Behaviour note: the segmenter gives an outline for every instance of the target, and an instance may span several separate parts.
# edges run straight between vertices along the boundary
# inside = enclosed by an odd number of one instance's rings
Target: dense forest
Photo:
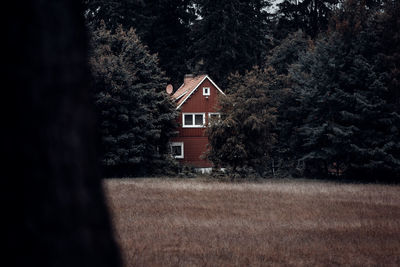
[[[103,165],[110,174],[148,175],[172,172],[178,169],[176,163],[168,155],[168,140],[174,133],[176,112],[173,104],[164,91],[168,82],[178,89],[185,73],[208,73],[227,94],[221,101],[222,119],[208,128],[210,144],[208,158],[217,166],[225,167],[239,177],[251,175],[265,177],[269,176],[330,177],[363,181],[400,181],[400,33],[400,4],[398,0],[286,0],[282,1],[262,0],[159,0],[149,1],[129,0],[113,1],[85,0],[85,17],[91,40],[90,63],[92,74],[92,90],[97,109],[103,150]]]

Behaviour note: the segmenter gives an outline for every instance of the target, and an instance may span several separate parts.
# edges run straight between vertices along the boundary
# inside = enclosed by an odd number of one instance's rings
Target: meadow
[[[357,266],[400,266],[400,185],[352,184],[302,180],[269,180],[264,182],[226,183],[196,179],[110,179],[104,181],[104,186],[117,240],[120,246],[125,266],[330,266],[334,265]]]

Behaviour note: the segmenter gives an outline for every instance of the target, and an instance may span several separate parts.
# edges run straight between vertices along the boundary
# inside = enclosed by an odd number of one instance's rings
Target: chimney
[[[184,79],[184,83],[185,85],[189,82],[194,78],[194,75],[192,74],[185,74]]]

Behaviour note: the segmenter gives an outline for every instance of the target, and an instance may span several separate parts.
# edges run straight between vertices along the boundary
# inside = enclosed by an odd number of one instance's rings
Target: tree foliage
[[[291,65],[297,63],[300,56],[307,51],[312,42],[300,29],[299,31],[290,34],[275,47],[270,52],[266,60],[265,66],[274,68],[281,77],[281,87],[279,91],[279,104],[277,108],[277,121],[275,131],[278,141],[274,144],[270,164],[273,175],[278,174],[282,175],[293,174],[297,164],[298,152],[297,148],[299,140],[296,128],[301,126],[303,111],[301,106],[302,102],[300,97],[295,91],[292,84],[291,78],[288,72]]]
[[[377,24],[376,18],[383,15],[379,12],[368,14],[371,10],[355,1],[348,1],[348,5],[355,8],[343,9],[344,14],[340,17],[340,21],[336,26],[336,30],[316,42],[315,46],[300,58],[299,63],[292,67],[291,72],[298,94],[303,97],[303,110],[306,115],[299,130],[299,136],[303,140],[302,144],[298,149],[303,153],[301,160],[306,163],[306,171],[313,175],[326,175],[334,173],[338,175],[345,175],[362,180],[375,179],[381,176],[386,177],[379,179],[396,180],[400,171],[400,117],[394,105],[396,97],[390,89],[392,80],[390,70],[382,67],[380,63],[382,59],[382,53],[380,45],[381,39],[375,28]]]
[[[278,23],[276,32],[276,36],[279,40],[285,38],[289,33],[301,30],[313,38],[317,37],[318,33],[326,31],[329,25],[330,20],[339,1],[340,0],[285,0],[278,4],[279,9],[278,14]]]
[[[276,98],[278,94],[277,90],[281,87],[279,77],[272,68],[262,69],[256,67],[242,75],[237,74],[230,76],[229,82],[228,94],[221,98],[220,104],[223,116],[221,120],[211,125],[208,130],[208,134],[210,142],[210,148],[208,157],[215,165],[232,168],[234,172],[243,167],[250,167],[262,174],[265,169],[265,164],[269,157],[272,146],[276,138],[273,132],[276,120]]]
[[[86,21],[90,26],[94,28],[100,28],[103,20],[109,28],[114,29],[119,27],[119,25],[123,25],[128,28],[133,27],[136,22],[141,19],[140,13],[135,11],[140,9],[145,5],[144,1],[140,0],[126,0],[118,1],[96,0],[83,0],[86,9],[85,13]]]
[[[102,1],[86,0],[86,15],[88,23],[91,27],[99,27],[102,20],[106,22],[108,28],[113,30],[117,28],[121,25],[126,30],[132,28],[136,28],[136,33],[144,44],[148,46],[149,52],[158,54],[160,68],[165,71],[168,81],[176,86],[180,83],[182,78],[188,71],[188,66],[187,62],[189,57],[188,51],[190,26],[195,17],[192,4],[192,0],[159,0],[147,1],[133,0],[111,1]]]
[[[253,0],[249,1],[239,0],[223,0],[219,1],[207,0],[196,0],[199,14],[199,18],[192,27],[191,38],[191,48],[190,46],[192,68],[196,71],[204,71],[211,74],[215,79],[217,83],[225,87],[228,75],[237,71],[243,74],[245,70],[249,70],[255,65],[261,65],[262,61],[269,46],[269,40],[267,35],[269,15],[265,9],[270,5],[269,1],[261,0]]]
[[[276,70],[278,74],[282,74],[287,75],[288,71],[290,65],[297,62],[300,54],[307,50],[310,41],[301,30],[290,34],[276,46],[270,50],[268,57],[267,55],[265,66],[272,66]]]
[[[152,119],[167,113],[169,103],[164,105],[165,109],[155,108],[161,101],[154,92],[160,93],[166,80],[157,66],[156,59],[146,51],[139,55],[138,51],[147,50],[133,38],[120,36],[133,36],[128,29],[134,25],[139,36],[149,47],[151,53],[158,53],[161,69],[165,70],[172,83],[177,86],[185,72],[206,72],[214,77],[216,81],[228,94],[220,103],[225,116],[221,121],[211,125],[209,130],[210,146],[209,158],[217,165],[239,168],[247,166],[261,171],[266,169],[267,159],[271,158],[286,168],[302,167],[305,174],[328,176],[333,174],[362,179],[384,175],[397,179],[399,171],[399,155],[400,73],[398,65],[400,58],[400,43],[398,31],[400,24],[399,2],[390,0],[286,0],[281,2],[273,20],[268,11],[270,0],[233,1],[189,0],[125,1],[115,2],[86,0],[88,23],[94,28],[103,18],[110,26],[110,33],[104,28],[96,41],[97,61],[94,69],[97,76],[96,88],[108,88],[96,92],[98,105],[102,111],[103,132],[113,137],[115,128],[127,130],[129,134],[105,139],[106,148],[118,149],[108,159],[110,166],[122,159],[129,159],[132,164],[148,161],[156,151],[164,152],[169,130],[159,130],[156,125],[165,125],[165,129],[172,129],[169,123],[156,124]],[[149,88],[160,88],[142,93],[149,83]],[[121,45],[120,38],[133,45]],[[134,148],[127,151],[127,144],[131,144]],[[158,132],[164,133],[158,142]],[[138,144],[151,144],[149,148]],[[151,120],[143,120],[150,114]],[[119,142],[124,145],[113,146]]]
[[[153,166],[163,161],[167,152],[167,143],[173,131],[175,114],[174,105],[165,92],[166,80],[164,74],[157,65],[158,61],[155,55],[150,55],[146,47],[141,43],[133,29],[127,31],[120,27],[113,31],[107,30],[104,23],[101,27],[92,32],[92,53],[90,61],[93,75],[93,87],[101,124],[100,128],[104,152],[103,165],[114,170],[123,168],[133,170],[138,174],[152,172]]]

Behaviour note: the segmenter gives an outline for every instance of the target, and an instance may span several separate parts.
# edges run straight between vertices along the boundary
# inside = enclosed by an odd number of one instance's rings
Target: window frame
[[[204,128],[206,125],[205,117],[206,117],[205,113],[182,113],[182,127],[185,128]],[[195,125],[195,115],[202,115],[203,120],[203,124],[201,125]],[[192,115],[192,120],[193,124],[191,125],[189,125],[185,124],[185,115]]]
[[[170,148],[171,154],[174,158],[179,159],[184,159],[184,142],[171,142],[170,144]],[[181,148],[181,155],[173,155],[172,147],[174,146],[180,146]]]
[[[208,125],[210,125],[211,116],[214,115],[218,115],[220,120],[221,118],[221,113],[219,112],[209,112],[208,115]]]
[[[211,87],[203,87],[203,96],[210,96],[210,90],[211,92],[210,88]],[[208,91],[207,95],[205,91],[207,89]]]

